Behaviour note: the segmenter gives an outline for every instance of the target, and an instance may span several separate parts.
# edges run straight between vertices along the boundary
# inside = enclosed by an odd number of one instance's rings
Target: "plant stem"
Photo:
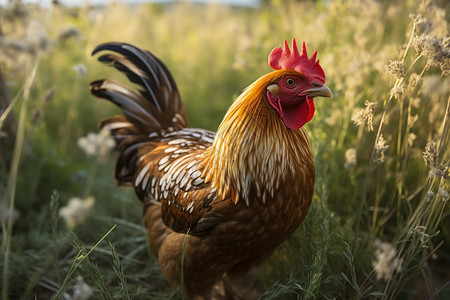
[[[81,248],[77,255],[62,284],[58,292],[54,298],[56,300],[59,298],[65,286],[70,278],[79,266],[102,241],[115,229],[116,225],[115,223],[112,228],[91,248],[91,250],[84,255],[82,254],[83,250]]]
[[[36,76],[40,57],[38,53],[32,70],[26,80],[24,87],[22,104],[20,111],[18,128],[13,153],[9,177],[8,185],[5,193],[4,198],[9,207],[10,212],[13,212],[15,206],[14,204],[18,172],[23,148],[30,96],[30,91]],[[2,255],[3,253],[3,275],[2,298],[4,300],[8,300],[9,258],[11,243],[13,219],[13,214],[9,212],[6,223],[5,225],[2,221],[2,227],[6,227],[3,232]]]
[[[187,239],[189,235],[190,228],[189,228],[186,233],[183,243],[182,247],[181,266],[181,287],[182,299],[184,300],[185,298],[185,291],[184,272],[184,256]]]
[[[352,245],[352,249],[353,251],[356,243],[357,236],[359,235],[360,223],[362,215],[363,208],[367,198],[367,191],[369,178],[372,170],[373,161],[377,142],[381,134],[381,130],[383,126],[385,117],[386,117],[388,111],[392,100],[392,95],[387,102],[385,108],[385,109],[381,118],[379,127],[378,128],[376,137],[375,141],[370,158],[369,164],[364,183],[363,188],[362,196],[360,204],[360,206],[357,218],[355,233]]]

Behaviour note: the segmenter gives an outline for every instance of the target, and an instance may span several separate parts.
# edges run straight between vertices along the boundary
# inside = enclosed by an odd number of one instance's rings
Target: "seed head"
[[[424,51],[431,43],[433,39],[431,36],[424,34],[420,34],[422,35],[417,35],[413,37],[412,43],[415,48],[418,55],[422,55]]]
[[[450,74],[450,37],[447,36],[440,40],[425,34],[421,34],[420,36],[415,36],[413,39],[413,44],[418,54],[423,56],[427,58],[427,64],[431,66],[432,65],[438,66],[441,70],[444,75]]]
[[[387,74],[397,79],[403,78],[405,75],[405,68],[402,62],[394,60],[395,61],[391,60],[389,64],[390,65],[385,65],[385,70]]]
[[[425,150],[423,153],[423,158],[425,161],[426,165],[433,169],[434,167],[435,169],[438,164],[438,156],[437,145],[435,142],[431,141],[426,144]]]
[[[390,93],[390,97],[392,97],[396,99],[398,99],[403,95],[405,91],[404,90],[404,85],[395,85],[395,86],[391,88]]]
[[[447,190],[443,188],[439,188],[437,193],[438,197],[439,197],[445,202],[447,202],[449,199],[449,194]]]
[[[373,158],[376,163],[384,163],[385,157],[385,153],[389,147],[390,146],[386,144],[386,140],[384,138],[382,134],[381,134],[378,139],[375,146],[375,152],[377,156],[377,157]]]
[[[425,32],[428,32],[432,26],[432,23],[426,18],[419,14],[410,14],[410,18],[412,22],[412,24],[415,29],[414,33],[415,35],[419,35]]]
[[[359,110],[352,115],[352,121],[358,126],[364,125],[367,121],[367,124],[369,132],[374,130],[373,127],[373,109],[375,105],[376,104],[367,100],[365,102],[365,108]]]
[[[430,176],[437,176],[445,178],[449,178],[449,166],[450,168],[449,162],[446,158],[441,162],[439,162],[438,151],[437,145],[435,142],[431,141],[429,142],[428,142],[423,153],[423,157],[425,161],[426,165],[430,167],[430,173],[429,171]]]
[[[428,191],[425,195],[425,197],[424,197],[426,201],[431,201],[433,198],[434,200],[435,194],[434,192],[430,190],[431,191]]]

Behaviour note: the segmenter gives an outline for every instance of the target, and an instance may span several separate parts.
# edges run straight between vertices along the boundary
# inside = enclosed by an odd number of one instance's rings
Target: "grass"
[[[258,270],[257,281],[265,299],[444,299],[450,295],[450,231],[448,184],[449,132],[449,28],[448,3],[436,1],[402,1],[395,4],[382,1],[337,1],[312,2],[268,1],[258,9],[184,3],[131,6],[115,3],[102,8],[92,7],[69,8],[59,5],[46,9],[17,5],[0,8],[0,68],[8,90],[0,95],[0,218],[2,225],[0,256],[2,299],[116,299],[182,299],[183,293],[171,288],[162,275],[148,248],[141,217],[142,209],[132,190],[116,188],[112,177],[115,155],[87,157],[77,145],[78,139],[96,130],[99,120],[119,112],[115,108],[91,97],[88,90],[89,81],[105,77],[126,80],[123,76],[100,65],[90,54],[95,45],[112,40],[132,43],[152,51],[166,63],[174,75],[183,99],[191,126],[215,130],[228,107],[243,88],[270,70],[266,62],[268,53],[285,39],[306,40],[308,49],[317,49],[334,99],[316,99],[316,116],[306,127],[310,135],[316,166],[316,183],[313,203],[303,224]],[[83,213],[70,224],[58,215],[70,203],[77,203]]]

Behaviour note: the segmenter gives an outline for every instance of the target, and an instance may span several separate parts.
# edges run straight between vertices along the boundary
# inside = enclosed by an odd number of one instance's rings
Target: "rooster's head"
[[[269,56],[269,65],[276,70],[285,71],[280,74],[278,73],[274,82],[267,86],[267,98],[270,104],[276,111],[286,126],[291,129],[298,129],[311,120],[314,114],[315,108],[313,98],[317,96],[324,97],[332,97],[332,92],[325,84],[325,74],[317,59],[316,61],[317,49],[309,59],[306,50],[305,42],[303,42],[301,54],[299,54],[295,40],[293,39],[291,52],[285,40],[284,49],[280,47],[273,49]]]

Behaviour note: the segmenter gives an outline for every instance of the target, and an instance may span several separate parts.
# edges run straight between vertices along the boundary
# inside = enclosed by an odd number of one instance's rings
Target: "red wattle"
[[[297,129],[301,127],[309,121],[314,113],[314,104],[311,109],[310,101],[303,101],[297,105],[286,108],[282,107],[283,115],[282,119],[284,123],[288,128],[293,129]]]
[[[308,100],[308,101],[310,108],[310,115],[307,121],[308,122],[313,118],[315,110],[315,106],[313,100],[311,99],[312,100]]]
[[[275,96],[271,94],[267,90],[267,97],[269,100],[270,105],[274,108],[286,126],[291,129],[297,129],[301,127],[312,119],[315,111],[315,106],[313,100],[307,98],[303,101],[295,103],[296,102],[281,102],[279,96]]]

